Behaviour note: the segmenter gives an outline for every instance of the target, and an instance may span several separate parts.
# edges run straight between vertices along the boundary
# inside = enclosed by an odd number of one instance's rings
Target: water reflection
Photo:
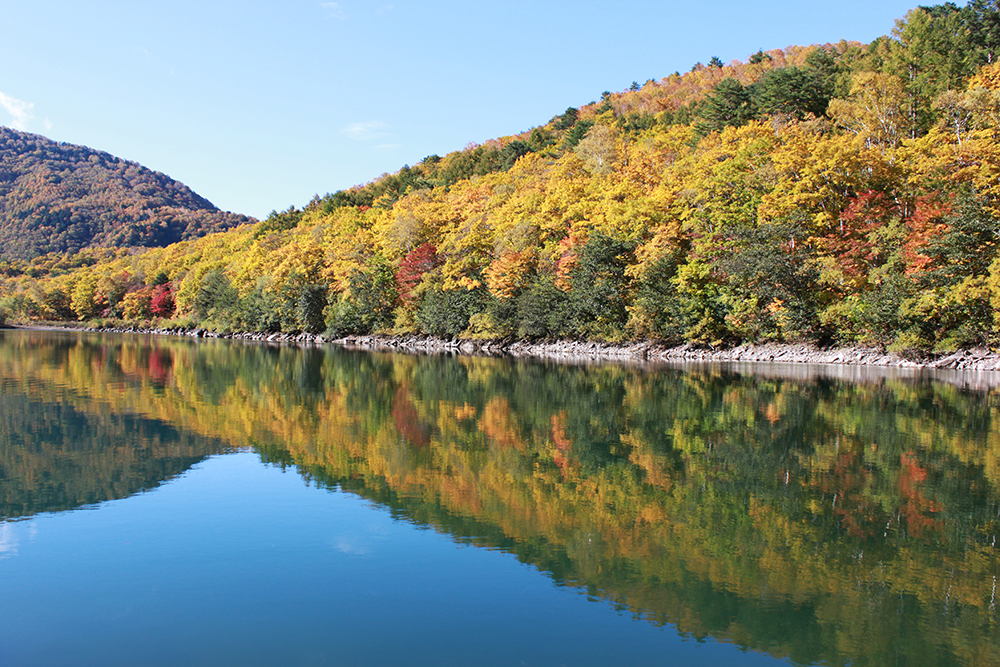
[[[995,585],[1000,566],[995,544],[1000,527],[1000,443],[997,431],[998,395],[988,378],[971,391],[960,379],[874,375],[853,383],[825,375],[802,378],[779,372],[751,374],[740,368],[652,369],[600,366],[579,367],[477,358],[425,358],[180,340],[1,332],[0,337],[0,490],[5,518],[65,509],[150,488],[215,451],[250,446],[266,461],[295,468],[319,485],[347,490],[390,509],[394,515],[482,547],[508,551],[551,577],[657,624],[672,624],[684,635],[722,639],[806,664],[992,664],[1000,648]]]
[[[221,441],[178,431],[168,424],[134,415],[102,411],[88,414],[70,404],[54,402],[33,403],[26,395],[1,394],[0,399],[0,517],[6,519],[30,516],[37,513],[67,510],[125,497],[152,488],[186,470],[195,463],[227,448]]]

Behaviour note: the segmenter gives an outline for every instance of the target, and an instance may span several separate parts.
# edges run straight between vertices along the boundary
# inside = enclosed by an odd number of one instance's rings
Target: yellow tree
[[[883,151],[890,151],[896,148],[908,134],[907,129],[908,120],[905,113],[906,93],[903,83],[897,76],[867,71],[856,74],[853,78],[849,97],[845,99],[839,98],[831,101],[827,113],[839,127],[861,139],[867,148],[876,148]]]

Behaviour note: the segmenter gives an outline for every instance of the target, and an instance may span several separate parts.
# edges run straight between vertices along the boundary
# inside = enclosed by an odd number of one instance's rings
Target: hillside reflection
[[[6,518],[120,497],[154,486],[206,455],[250,445],[267,462],[293,466],[320,485],[342,488],[382,504],[399,517],[443,531],[461,541],[508,551],[565,585],[693,637],[712,637],[804,663],[880,665],[994,664],[1000,651],[995,585],[1000,566],[995,544],[1000,527],[1000,443],[996,390],[971,391],[925,379],[875,379],[868,383],[764,377],[716,369],[677,370],[555,365],[476,358],[428,358],[135,337],[0,332],[0,500]]]

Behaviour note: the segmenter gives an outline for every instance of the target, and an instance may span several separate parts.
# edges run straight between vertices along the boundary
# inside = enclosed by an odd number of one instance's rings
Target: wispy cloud
[[[343,7],[338,2],[322,2],[318,4],[325,10],[328,17],[343,20],[347,17]]]
[[[391,12],[394,8],[393,4],[387,4],[389,5],[384,5],[376,9],[376,15],[383,15]]]
[[[350,536],[343,536],[331,543],[334,549],[346,555],[355,556],[367,556],[371,554],[373,550],[372,545],[365,542],[364,538],[359,538],[359,536],[352,535]]]
[[[11,97],[0,92],[0,107],[2,107],[8,112],[11,117],[11,126],[19,130],[26,131],[28,121],[34,117],[33,110],[34,104]]]
[[[341,133],[349,138],[360,141],[368,141],[390,137],[389,127],[386,123],[379,121],[362,122],[352,123],[343,128]]]

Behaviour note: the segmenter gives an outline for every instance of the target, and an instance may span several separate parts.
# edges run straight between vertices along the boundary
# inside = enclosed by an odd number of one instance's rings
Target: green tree
[[[237,292],[224,271],[220,269],[212,269],[205,273],[200,282],[192,304],[192,305],[201,321],[212,320],[222,323],[229,323],[235,314],[235,309],[238,299]]]
[[[695,126],[702,135],[721,130],[728,126],[740,127],[756,117],[756,110],[751,92],[737,80],[733,78],[727,78],[717,84],[713,90],[706,98],[698,112],[699,119]]]
[[[553,337],[569,334],[570,327],[565,320],[567,313],[567,294],[557,287],[550,276],[543,276],[534,281],[516,298],[517,335],[522,338],[536,339]]]
[[[626,274],[626,268],[635,261],[634,257],[635,243],[612,237],[598,230],[592,230],[585,244],[581,247],[569,276],[570,289],[568,296],[569,329],[571,333],[590,338],[617,339],[623,337],[628,314],[630,280]]]
[[[592,120],[582,120],[577,122],[567,134],[563,143],[567,149],[574,149],[586,135],[594,124]]]
[[[46,319],[56,321],[63,321],[72,319],[74,315],[74,310],[72,309],[70,295],[60,287],[53,287],[45,292],[41,315]]]
[[[932,238],[922,253],[931,259],[931,269],[924,274],[924,280],[933,285],[954,285],[969,276],[986,276],[997,254],[1000,237],[1000,221],[990,214],[981,199],[970,193],[964,193],[959,199],[953,212],[945,218],[946,231]]]
[[[311,282],[299,286],[297,298],[295,304],[295,328],[304,332],[317,334],[322,332],[326,329],[325,314],[325,309],[328,303],[329,289],[326,283]]]
[[[1000,4],[995,0],[972,0],[968,5],[968,11],[974,16],[972,23],[972,40],[980,52],[980,58],[987,63],[994,63],[1000,54]]]
[[[632,325],[640,336],[654,336],[672,343],[678,343],[683,340],[684,328],[684,315],[681,308],[674,279],[684,253],[679,250],[662,257],[651,263],[636,282],[634,303],[636,308],[636,320]]]
[[[304,212],[299,210],[295,206],[291,206],[290,208],[283,212],[272,211],[265,220],[257,224],[254,233],[254,238],[257,239],[273,233],[279,233],[296,227],[303,218]]]
[[[915,276],[916,290],[913,296],[900,304],[901,314],[910,320],[910,335],[907,339],[912,346],[931,347],[945,350],[988,344],[992,337],[993,310],[989,285],[990,270],[996,259],[1000,232],[1000,221],[986,210],[981,199],[967,193],[960,197],[953,212],[944,219],[945,231],[931,238],[921,252],[929,261],[926,270]]]
[[[543,150],[552,144],[553,140],[549,133],[545,129],[536,127],[532,129],[527,144],[530,151],[534,152],[538,152]]]
[[[806,68],[786,67],[769,71],[758,83],[753,85],[750,89],[754,107],[760,112],[766,114],[784,114],[802,121],[807,115],[820,116],[825,115],[833,90],[818,72]]]
[[[509,143],[503,147],[500,152],[500,166],[502,170],[509,170],[516,162],[519,158],[531,152],[530,145],[518,140]]]
[[[554,119],[554,126],[556,130],[561,131],[570,129],[576,124],[579,116],[579,110],[570,106],[564,113]]]
[[[240,327],[248,330],[269,333],[281,332],[282,326],[282,300],[278,293],[272,288],[271,278],[262,276],[258,278],[253,290],[239,298],[236,308],[236,316]]]
[[[334,336],[340,336],[352,334],[365,334],[392,327],[394,309],[399,299],[395,276],[388,264],[379,261],[366,271],[355,270],[349,277],[349,289],[340,299],[329,304],[325,311],[327,331]]]
[[[726,326],[740,339],[754,341],[773,339],[786,340],[800,340],[814,337],[818,328],[814,299],[816,292],[817,271],[811,266],[804,226],[792,222],[766,223],[732,231],[720,248],[721,252],[715,263],[716,270],[724,279],[721,299],[727,306]]]
[[[849,94],[850,82],[850,69],[841,63],[842,57],[834,51],[819,47],[808,53],[804,68],[810,75],[819,80],[820,84],[824,90],[828,92],[830,97]]]
[[[434,284],[421,295],[416,314],[416,319],[420,326],[421,331],[428,334],[447,337],[456,337],[466,329],[473,314],[486,310],[487,291],[483,288],[446,290]]]
[[[903,20],[898,20],[894,33],[896,38],[890,57],[891,72],[903,80],[908,94],[906,110],[910,120],[911,136],[926,132],[934,122],[933,100],[949,89],[960,89],[965,78],[973,73],[985,60],[983,51],[976,46],[974,24],[977,19],[974,11],[968,8],[960,8],[952,3],[912,9]]]

